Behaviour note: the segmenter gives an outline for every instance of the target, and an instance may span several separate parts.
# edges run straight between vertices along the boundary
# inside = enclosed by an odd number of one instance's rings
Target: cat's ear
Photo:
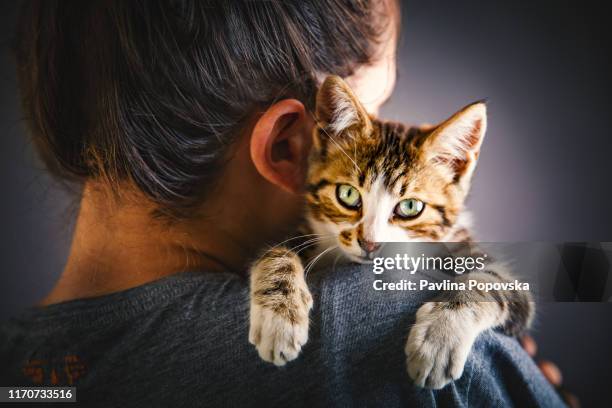
[[[452,182],[460,184],[466,192],[469,187],[469,183],[476,164],[487,126],[487,110],[484,102],[480,101],[467,106],[433,129],[431,134],[427,138],[423,147],[426,159],[428,163],[442,168]]]
[[[335,137],[352,128],[358,129],[362,132],[370,133],[372,128],[372,123],[370,118],[365,109],[348,85],[339,76],[328,76],[318,90],[316,101],[316,115],[317,125],[321,128],[320,137]],[[315,140],[315,145],[323,142]]]

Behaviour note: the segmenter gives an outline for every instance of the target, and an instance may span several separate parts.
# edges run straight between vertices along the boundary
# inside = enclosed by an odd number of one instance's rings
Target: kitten
[[[313,301],[304,277],[309,246],[317,248],[317,254],[337,250],[351,261],[366,262],[372,258],[383,242],[437,241],[470,242],[470,236],[461,215],[486,128],[486,106],[481,101],[467,106],[439,125],[419,128],[381,121],[368,115],[349,87],[339,77],[331,76],[324,81],[318,92],[316,111],[318,125],[314,131],[307,181],[305,224],[301,229],[302,236],[273,248],[262,255],[251,267],[250,342],[255,345],[261,358],[280,366],[296,358],[308,338],[309,314]],[[501,326],[510,334],[518,334],[530,325],[533,309],[529,296],[518,292],[491,292],[480,295],[468,292],[442,292],[437,299],[420,307],[405,347],[409,375],[417,385],[436,389],[461,376],[468,354],[477,335],[488,328]],[[499,265],[491,264],[484,271],[471,272],[468,278],[483,281],[510,280]]]

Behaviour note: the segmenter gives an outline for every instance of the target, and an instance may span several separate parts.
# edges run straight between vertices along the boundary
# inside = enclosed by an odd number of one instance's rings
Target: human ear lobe
[[[266,180],[288,192],[297,194],[301,192],[306,174],[306,163],[311,144],[311,130],[304,105],[296,99],[284,99],[274,104],[259,117],[251,133],[250,150],[251,158],[257,170]]]

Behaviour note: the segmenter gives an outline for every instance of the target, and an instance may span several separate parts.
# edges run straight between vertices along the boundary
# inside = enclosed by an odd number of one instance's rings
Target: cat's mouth
[[[381,253],[384,243],[376,243],[375,245],[371,245],[367,248],[364,248],[365,244],[363,245],[360,244],[358,248],[352,247],[341,247],[343,253],[346,258],[352,262],[363,264],[372,264],[375,257],[376,257]]]

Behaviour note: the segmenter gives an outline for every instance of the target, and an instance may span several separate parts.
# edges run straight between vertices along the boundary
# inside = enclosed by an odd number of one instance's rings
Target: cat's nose
[[[367,254],[371,254],[377,250],[381,247],[381,244],[359,238],[358,242],[360,246]]]

